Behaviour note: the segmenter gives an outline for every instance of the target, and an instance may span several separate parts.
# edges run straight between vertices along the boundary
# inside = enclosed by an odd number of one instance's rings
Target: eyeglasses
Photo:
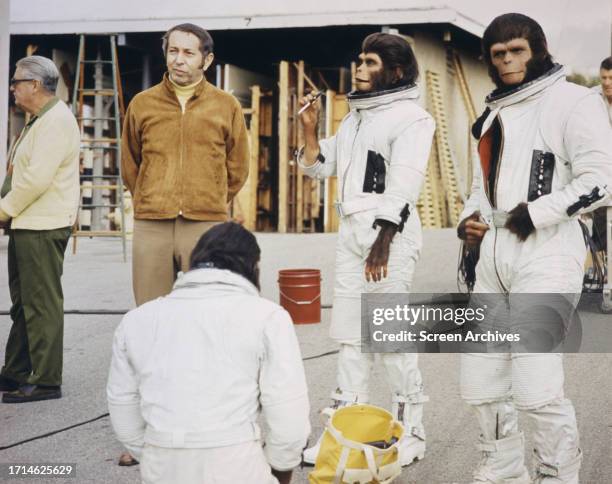
[[[36,81],[37,79],[28,78],[18,79],[14,79],[14,78],[9,81],[10,86],[13,86],[21,82],[32,81]]]

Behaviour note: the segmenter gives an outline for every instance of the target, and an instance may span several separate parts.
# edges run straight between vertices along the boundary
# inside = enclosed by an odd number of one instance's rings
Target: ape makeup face
[[[363,93],[384,91],[402,86],[414,84],[418,76],[418,65],[412,49],[406,39],[397,35],[378,32],[369,35],[363,40],[359,57],[357,62],[356,77],[356,91]]]
[[[552,57],[548,51],[546,37],[540,25],[534,20],[524,15],[516,13],[508,13],[496,17],[486,29],[483,35],[483,54],[491,78],[499,90],[510,90],[543,76],[555,66]]]
[[[511,86],[518,85],[524,82],[528,75],[529,69],[529,63],[532,58],[532,51],[528,40],[524,38],[515,38],[505,42],[494,43],[490,48],[490,57],[492,65],[497,72],[497,77],[502,84],[506,86]]]
[[[383,70],[383,62],[379,55],[375,53],[362,53],[361,52],[356,70],[356,75],[355,79],[356,83],[356,89],[360,92],[369,92],[379,90],[381,82],[381,78]]]
[[[403,73],[400,67],[393,69],[386,68],[382,59],[377,53],[371,52],[367,52],[359,55],[355,78],[357,91],[364,93],[381,91],[393,88],[401,84],[403,77]]]

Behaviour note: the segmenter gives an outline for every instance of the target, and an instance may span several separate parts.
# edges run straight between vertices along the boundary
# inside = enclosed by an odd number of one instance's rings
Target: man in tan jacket
[[[39,56],[30,56],[19,60],[10,86],[17,106],[32,116],[9,154],[9,168],[0,193],[0,225],[9,228],[8,265],[12,325],[6,346],[5,363],[0,372],[0,391],[5,391],[2,402],[13,403],[61,398],[63,342],[63,298],[61,282],[64,254],[77,213],[79,193],[79,154],[80,134],[75,118],[67,106],[54,95],[59,77],[58,71],[52,60]]]
[[[163,37],[163,47],[168,71],[159,84],[136,95],[130,104],[126,113],[122,139],[122,167],[124,181],[133,196],[135,220],[133,246],[133,288],[137,305],[167,294],[171,291],[177,272],[187,270],[191,251],[203,233],[215,224],[227,220],[227,206],[245,182],[248,174],[248,138],[240,103],[232,96],[209,84],[203,74],[213,61],[213,42],[208,32],[193,24],[181,24],[170,29]]]

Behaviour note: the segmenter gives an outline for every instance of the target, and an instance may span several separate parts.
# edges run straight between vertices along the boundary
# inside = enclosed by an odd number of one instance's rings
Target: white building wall
[[[414,40],[415,53],[419,63],[420,71],[421,103],[424,107],[428,107],[426,79],[426,71],[432,71],[440,75],[442,86],[442,92],[449,131],[448,142],[453,154],[458,171],[459,180],[465,193],[469,193],[468,180],[468,164],[470,145],[470,124],[464,101],[463,101],[457,80],[447,63],[447,55],[445,45],[439,35],[421,30],[415,33]],[[460,50],[459,52],[464,72],[474,103],[476,111],[478,116],[484,109],[484,98],[492,90],[493,85],[489,79],[486,68],[474,53],[470,53]]]
[[[0,1],[0,97],[0,184],[6,172],[6,163],[8,120],[9,79],[10,72],[9,65],[9,43],[10,37],[9,33],[10,3],[5,1]]]

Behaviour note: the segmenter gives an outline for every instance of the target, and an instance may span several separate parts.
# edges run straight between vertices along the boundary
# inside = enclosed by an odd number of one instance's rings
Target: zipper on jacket
[[[501,139],[499,151],[497,159],[495,179],[493,192],[490,196],[490,202],[493,208],[497,208],[497,188],[501,166],[505,140],[504,135],[504,128],[501,116],[498,116],[500,127]],[[497,265],[496,252],[498,232],[498,228],[494,227],[495,231],[493,253],[493,259],[496,276],[504,294],[508,295],[510,293],[502,281]]]
[[[505,286],[502,281],[500,274],[498,270],[496,258],[496,252],[497,240],[498,234],[497,227],[494,227],[495,232],[494,236],[493,259],[496,276],[498,280],[500,286],[505,295],[507,296],[509,295],[509,291]]]
[[[180,103],[177,96],[177,103],[178,101],[181,108],[180,131],[180,143],[179,166],[180,183],[179,204],[179,215],[183,214],[182,207],[183,209],[183,201],[182,196],[184,192],[184,181],[183,170],[184,132],[184,117],[188,107],[189,103],[194,97],[193,94],[185,103],[184,111]]]
[[[358,135],[360,127],[362,120],[360,115],[355,131],[355,135],[353,141],[351,149],[349,162],[345,171],[343,181],[342,179],[341,201],[344,202],[345,198],[345,188],[349,169],[353,161],[354,155],[353,157],[355,145]]]
[[[181,216],[183,215],[182,207],[183,209],[183,202],[182,197],[184,188],[183,183],[184,178],[182,173],[183,169],[183,142],[184,138],[183,134],[184,126],[184,116],[187,109],[187,105],[192,98],[190,98],[186,101],[184,109],[181,104],[176,93],[174,93],[175,99],[179,107],[181,115],[180,116],[180,126],[179,149],[179,175],[180,179],[179,202],[179,210],[178,215]]]
[[[182,197],[184,189],[183,182],[184,179],[183,174],[183,154],[184,146],[183,142],[184,138],[183,134],[184,126],[184,121],[183,123],[185,113],[181,108],[180,128],[179,151],[179,173],[180,179],[179,202],[179,216],[183,215],[182,214],[183,202]],[[187,107],[187,102],[185,106],[185,111]]]

